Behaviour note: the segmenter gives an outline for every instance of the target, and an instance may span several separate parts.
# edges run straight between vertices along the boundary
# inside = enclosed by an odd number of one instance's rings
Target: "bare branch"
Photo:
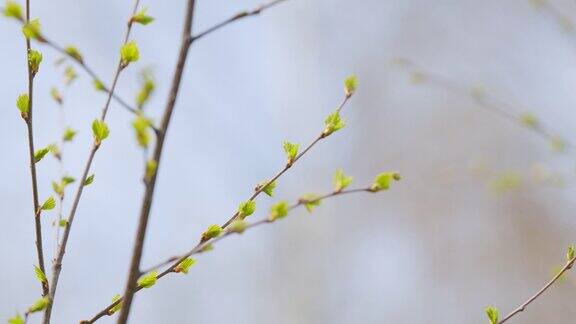
[[[540,296],[554,284],[557,280],[561,278],[564,273],[572,268],[573,265],[576,260],[576,258],[571,258],[573,259],[568,260],[565,266],[557,273],[555,277],[546,284],[536,293],[504,318],[497,323],[500,324],[504,323],[519,313],[524,311],[529,304],[530,304]]]

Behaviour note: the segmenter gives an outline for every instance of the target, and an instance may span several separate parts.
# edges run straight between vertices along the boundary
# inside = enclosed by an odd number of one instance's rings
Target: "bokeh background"
[[[576,34],[571,21],[576,17],[576,3],[568,0],[457,1],[397,0],[290,0],[258,16],[236,23],[193,44],[166,147],[145,247],[144,266],[189,249],[208,225],[226,220],[257,183],[275,173],[284,163],[281,141],[288,140],[306,144],[323,128],[323,120],[342,99],[342,79],[354,72],[361,82],[357,93],[343,114],[349,126],[319,145],[280,180],[275,199],[260,197],[254,220],[263,216],[271,203],[279,199],[293,200],[303,193],[329,191],[334,170],[342,167],[360,185],[370,183],[376,172],[399,170],[405,178],[389,191],[376,195],[348,196],[326,202],[311,215],[300,209],[282,222],[222,241],[211,253],[204,254],[188,276],[174,275],[137,295],[130,322],[134,323],[485,323],[484,306],[495,305],[506,314],[543,285],[564,261],[565,247],[574,241],[574,153],[569,140],[576,138]],[[111,135],[98,153],[93,167],[95,182],[83,195],[65,258],[54,313],[54,323],[75,323],[96,313],[124,288],[141,196],[142,153],[135,142],[130,123],[133,117],[113,102],[109,117]],[[25,127],[13,103],[26,88],[24,41],[17,23],[3,18],[0,22],[0,55],[1,141],[0,318],[5,319],[26,308],[39,294],[32,267],[36,262]],[[38,148],[58,140],[63,124],[80,130],[76,140],[63,148],[65,172],[78,178],[91,141],[90,121],[98,115],[106,96],[95,92],[87,75],[77,68],[78,78],[69,87],[63,84],[64,65],[53,64],[61,57],[51,49],[38,45],[45,59],[36,80],[35,133]],[[60,44],[78,46],[86,61],[110,84],[132,1],[32,1],[32,16],[41,18],[44,33]],[[117,93],[132,102],[139,87],[139,71],[148,67],[154,74],[158,88],[146,110],[157,119],[164,104],[176,58],[185,1],[143,1],[156,20],[147,27],[135,26],[133,36],[141,48],[141,60],[122,74]],[[575,317],[576,280],[572,273],[516,318],[513,323],[568,323]],[[199,32],[241,10],[256,7],[260,0],[240,1],[198,1],[194,29]],[[565,151],[552,150],[551,143],[512,118],[506,118],[478,103],[478,92],[493,105],[516,117],[528,112],[567,144]],[[51,194],[50,182],[58,176],[58,163],[52,157],[38,164],[41,199]],[[44,214],[44,241],[48,261],[54,252],[54,212]],[[56,85],[64,95],[63,108],[50,99],[49,88]],[[461,91],[435,83],[429,75],[441,76]],[[400,56],[419,66],[418,73],[397,62]],[[63,209],[68,212],[74,186],[70,187]],[[104,318],[101,323],[112,323],[115,318]]]

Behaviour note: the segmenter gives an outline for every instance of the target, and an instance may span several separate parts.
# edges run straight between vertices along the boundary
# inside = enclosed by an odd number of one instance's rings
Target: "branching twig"
[[[572,268],[576,259],[576,258],[571,258],[573,259],[568,260],[566,264],[558,273],[558,274],[545,285],[535,294],[518,307],[504,318],[497,323],[500,324],[504,323],[519,313],[524,311],[528,305],[538,298],[541,295],[559,279],[560,279],[565,272]]]
[[[207,240],[201,240],[196,246],[186,253],[178,257],[176,262],[171,266],[157,275],[157,280],[162,278],[171,273],[175,272],[175,268],[185,259],[193,255],[201,253],[207,246],[215,243],[235,233],[232,231],[226,231],[220,236]],[[329,193],[310,200],[300,199],[288,207],[289,211],[309,203],[315,203],[334,197],[355,193],[366,192],[370,193],[373,192],[369,187],[364,188],[352,189]],[[104,316],[109,316],[113,314],[112,309],[116,307],[120,302],[124,308],[123,298],[120,298],[95,315],[89,320],[80,321],[81,324],[87,324],[95,322]],[[245,231],[266,224],[274,223],[275,222],[268,217],[247,225],[246,226]],[[144,287],[138,286],[135,291],[140,291]]]
[[[33,126],[33,101],[34,79],[35,73],[32,69],[28,56],[31,51],[31,41],[27,36],[26,41],[26,53],[28,73],[28,112],[25,118],[27,129],[30,165],[30,169],[32,184],[33,202],[35,226],[36,245],[38,262],[38,267],[46,274],[45,267],[43,249],[41,215],[42,211],[39,204],[39,200],[37,178],[34,153],[35,153],[34,145]],[[25,16],[25,23],[30,23],[30,0],[26,0]],[[47,296],[49,292],[49,287],[47,281],[42,281],[42,296]]]
[[[554,146],[559,146],[558,149],[565,147],[573,151],[576,150],[576,145],[559,137],[543,125],[532,115],[528,113],[521,114],[513,112],[513,108],[506,104],[490,97],[479,89],[471,88],[467,89],[446,78],[422,69],[413,62],[403,59],[399,59],[394,62],[409,72],[414,82],[419,83],[427,83],[435,86],[454,94],[472,99],[478,106],[484,110],[524,128],[529,130],[534,134],[540,137]]]
[[[53,305],[58,282],[60,276],[62,265],[62,261],[64,257],[68,240],[78,205],[95,155],[100,145],[100,143],[95,140],[90,151],[89,156],[84,168],[83,173],[78,183],[78,186],[67,221],[62,240],[59,246],[57,255],[53,264],[53,270],[50,293],[49,303],[46,309],[43,323],[46,324],[50,323],[51,312]],[[119,76],[124,67],[121,59],[120,58],[114,75],[112,85],[105,104],[102,110],[100,118],[102,122],[105,120],[110,104]],[[123,42],[124,45],[128,42],[132,27],[133,21],[130,19],[128,23],[126,33]],[[139,4],[139,0],[135,0],[132,15],[136,14]]]
[[[156,183],[157,176],[160,165],[164,143],[171,118],[179,91],[182,78],[192,38],[192,27],[195,4],[195,0],[188,0],[186,7],[180,49],[168,99],[157,136],[152,161],[153,159],[155,167],[151,175],[147,177],[145,183],[146,187],[142,202],[135,242],[134,244],[128,277],[124,294],[124,306],[121,311],[118,321],[119,324],[124,324],[127,322],[132,303],[132,299],[137,287],[137,280],[140,275],[140,264],[144,241]]]
[[[288,0],[277,0],[261,5],[254,9],[249,11],[244,11],[240,12],[229,18],[219,23],[192,37],[191,42],[193,42],[199,39],[228,25],[229,24],[241,19],[257,15],[265,10]]]

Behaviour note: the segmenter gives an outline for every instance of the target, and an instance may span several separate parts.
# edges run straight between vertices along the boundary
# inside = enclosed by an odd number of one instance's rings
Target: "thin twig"
[[[48,305],[46,309],[43,324],[49,324],[50,322],[51,313],[58,282],[62,267],[62,261],[64,257],[68,240],[76,212],[83,190],[87,178],[95,155],[100,145],[95,139],[90,150],[89,156],[84,168],[82,176],[79,180],[78,186],[67,221],[62,240],[59,246],[58,252],[53,264],[53,274],[51,284],[50,297]],[[100,118],[101,122],[105,120],[118,79],[123,67],[122,61],[120,58],[115,72],[111,88],[105,104],[102,110]],[[128,22],[123,44],[127,43],[129,39],[132,27],[132,18]],[[139,0],[135,0],[133,9],[132,16],[136,14],[139,4]]]
[[[572,268],[573,265],[576,260],[576,258],[571,258],[573,259],[568,260],[565,266],[559,271],[557,275],[546,284],[535,294],[518,307],[504,318],[497,323],[500,324],[504,323],[519,313],[524,311],[528,305],[538,298],[541,295],[559,279],[567,271]]]
[[[246,18],[253,16],[258,15],[264,11],[283,2],[288,0],[276,0],[259,6],[252,10],[240,12],[225,20],[219,23],[192,37],[191,42],[195,41],[226,26],[229,24],[241,19]]]
[[[165,110],[162,119],[159,130],[157,134],[153,156],[153,160],[156,166],[150,176],[146,178],[145,185],[146,187],[142,202],[137,231],[124,295],[124,304],[119,317],[117,323],[121,324],[125,324],[128,319],[131,307],[133,296],[137,288],[137,280],[140,275],[140,264],[145,236],[152,204],[155,188],[157,176],[160,165],[164,144],[173,111],[176,103],[185,66],[191,44],[192,34],[192,26],[194,14],[195,0],[188,0],[185,12],[180,49]]]
[[[450,80],[445,77],[424,70],[414,63],[404,59],[400,59],[395,62],[400,66],[405,69],[410,73],[415,82],[428,83],[451,93],[471,99],[478,104],[479,107],[486,111],[511,122],[525,129],[529,130],[536,135],[553,145],[557,144],[566,147],[572,151],[576,150],[575,144],[563,139],[556,135],[537,120],[523,120],[523,115],[512,112],[514,109],[505,103],[490,97],[486,94],[481,92],[475,92],[471,89],[464,88],[457,83]],[[533,118],[527,114],[528,118]]]
[[[31,179],[32,181],[32,187],[34,215],[35,226],[36,246],[38,262],[38,267],[43,271],[41,272],[46,273],[44,259],[42,233],[41,214],[42,210],[40,209],[37,179],[37,175],[34,154],[33,117],[33,101],[34,80],[35,74],[28,59],[28,55],[31,51],[31,42],[29,38],[26,38],[26,55],[28,79],[28,96],[29,100],[28,107],[28,112],[25,120],[27,128],[29,155]],[[47,281],[41,282],[42,288],[42,295],[47,296],[49,292],[49,286]],[[25,22],[29,24],[30,18],[30,0],[26,0],[26,18]]]
[[[193,255],[201,253],[206,247],[234,234],[232,231],[226,231],[220,236],[207,240],[200,241],[196,246],[186,253],[178,257],[176,262],[171,266],[157,275],[157,280],[162,278],[171,273],[174,273],[175,268],[185,259]],[[288,207],[290,211],[306,204],[319,202],[333,197],[356,193],[364,192],[373,193],[369,186],[365,188],[352,189],[329,193],[310,200],[300,199]],[[96,314],[89,320],[85,320],[80,322],[82,324],[94,323],[104,316],[109,316],[113,315],[112,309],[119,304],[123,302],[123,298],[120,298]],[[245,231],[266,224],[274,223],[275,222],[268,217],[247,225]],[[138,286],[135,291],[140,291],[144,287]]]

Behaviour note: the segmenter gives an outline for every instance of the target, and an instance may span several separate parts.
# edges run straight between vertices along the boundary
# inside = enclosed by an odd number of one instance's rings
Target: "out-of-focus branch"
[[[466,88],[447,78],[421,68],[416,64],[408,60],[402,58],[394,60],[394,65],[398,66],[408,73],[413,83],[418,84],[430,84],[446,91],[460,96],[469,98],[478,104],[478,107],[499,117],[509,121],[527,130],[543,139],[547,142],[556,150],[561,151],[565,149],[572,151],[576,151],[576,145],[562,138],[546,127],[532,114],[528,112],[518,113],[509,105],[490,96],[481,88],[475,87]]]

